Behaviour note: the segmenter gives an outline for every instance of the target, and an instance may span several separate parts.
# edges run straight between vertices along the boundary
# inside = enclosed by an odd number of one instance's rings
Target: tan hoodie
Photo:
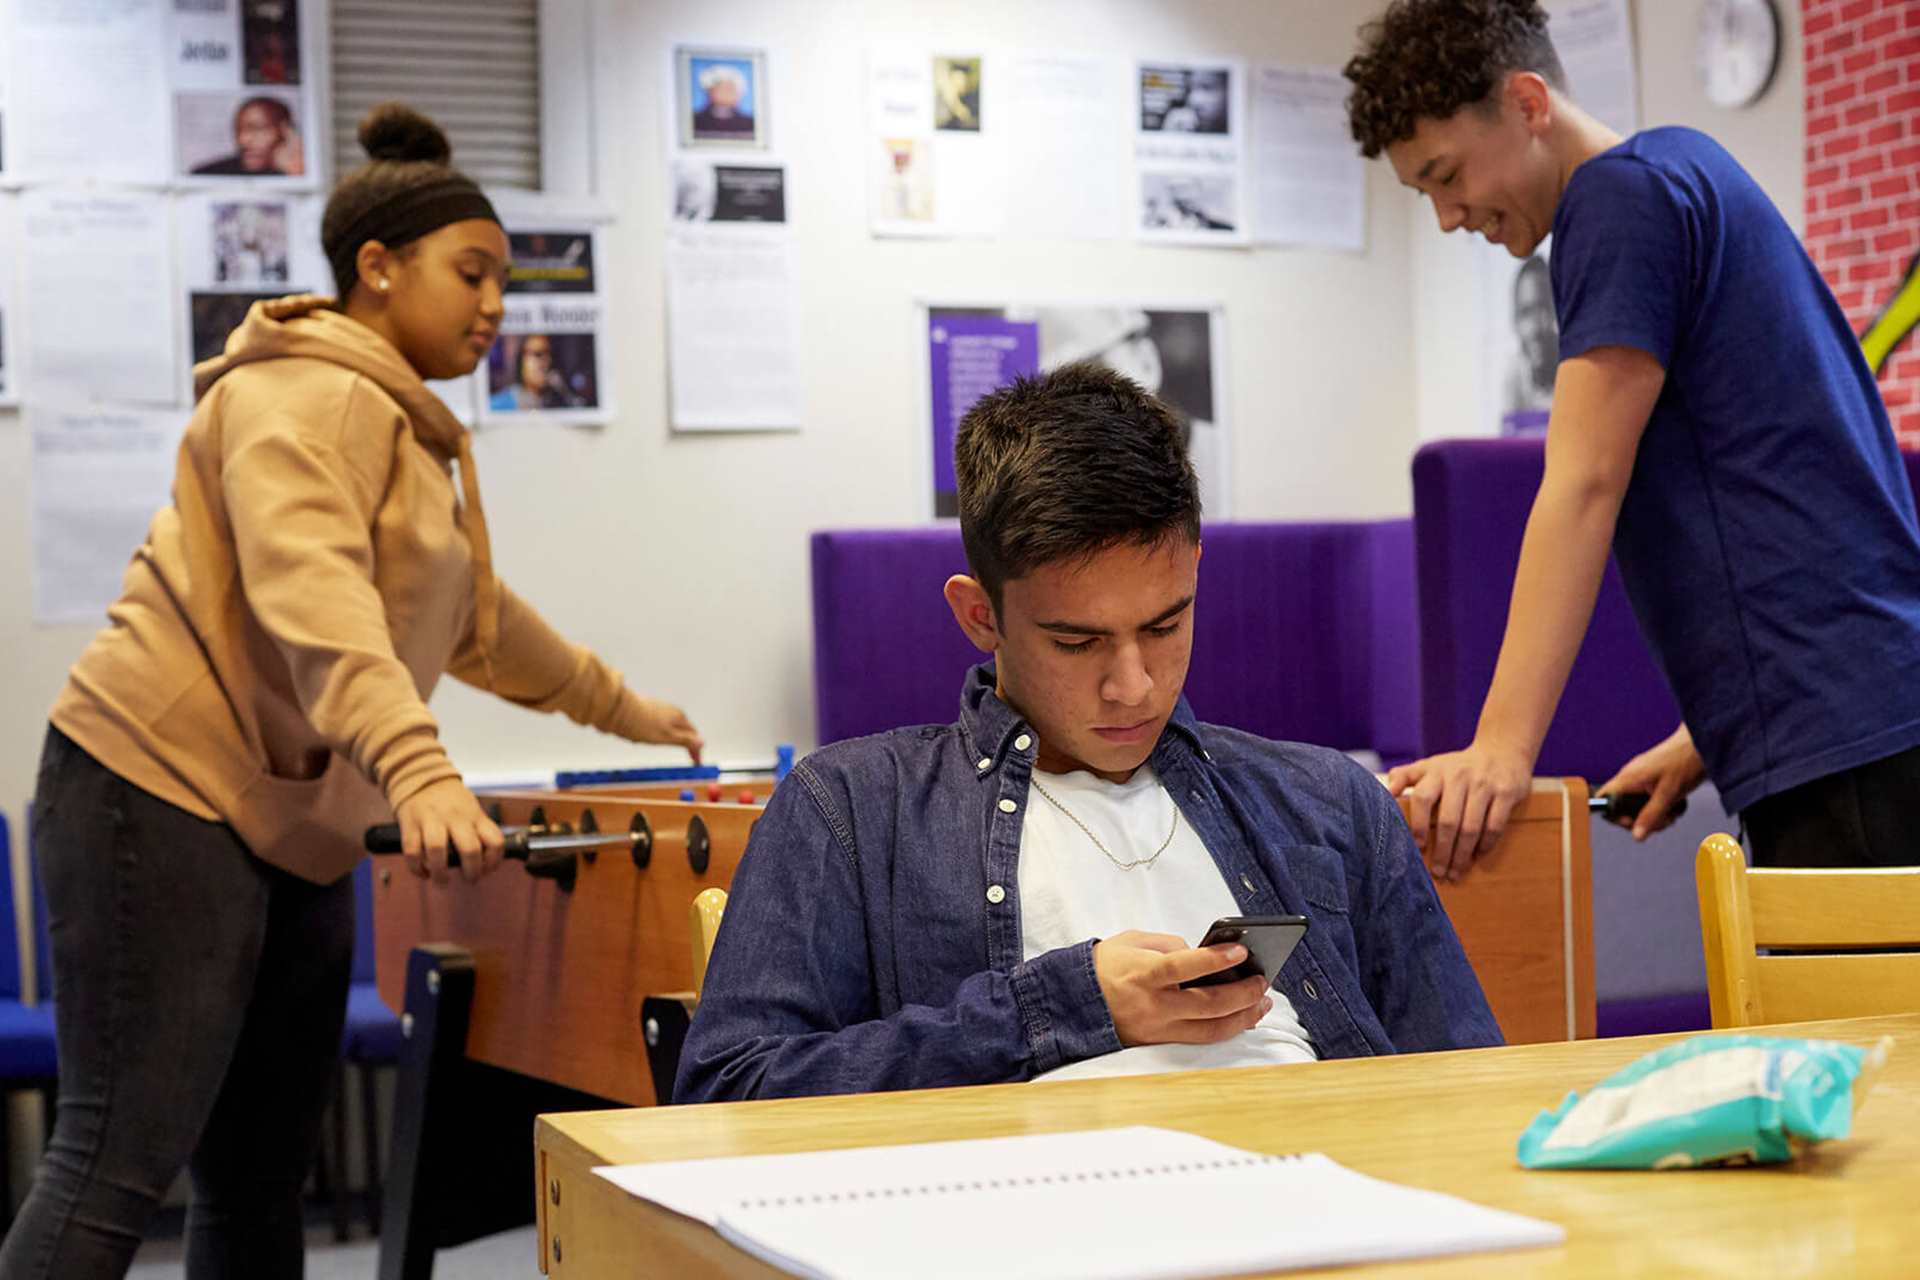
[[[256,304],[221,356],[195,368],[198,406],[181,443],[171,505],[159,511],[131,563],[108,622],[75,664],[50,719],[106,767],[153,795],[206,819],[228,823],[261,859],[319,884],[339,878],[359,860],[364,828],[431,783],[460,776],[441,745],[426,701],[443,671],[532,709],[563,711],[577,721],[630,738],[639,733],[642,707],[617,674],[586,649],[569,644],[494,578],[466,430],[386,340],[312,296]]]

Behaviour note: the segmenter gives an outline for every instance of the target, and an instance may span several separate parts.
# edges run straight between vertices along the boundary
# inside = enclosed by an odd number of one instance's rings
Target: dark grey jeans
[[[1763,798],[1742,812],[1755,866],[1811,868],[1889,867],[1920,865],[1920,746]]]
[[[33,838],[50,914],[59,1059],[58,1117],[30,1194],[0,1249],[0,1280],[83,1280],[124,1275],[155,1206],[185,1164],[194,1188],[187,1221],[187,1275],[193,1279],[299,1277],[303,1269],[300,1191],[313,1162],[343,1021],[354,930],[352,878],[321,888],[260,862],[226,825],[201,820],[136,788],[94,760],[58,730],[50,730],[36,787]]]

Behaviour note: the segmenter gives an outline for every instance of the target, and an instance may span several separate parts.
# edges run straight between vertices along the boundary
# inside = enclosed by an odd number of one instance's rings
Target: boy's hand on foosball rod
[[[1620,825],[1630,825],[1634,840],[1640,841],[1670,825],[1676,816],[1675,804],[1706,780],[1704,763],[1684,722],[1674,733],[1660,743],[1633,758],[1610,779],[1597,788],[1594,794],[1603,797],[1621,793],[1644,792],[1650,797],[1629,822],[1621,819]]]
[[[447,778],[429,785],[396,806],[396,816],[401,832],[402,850],[410,870],[422,878],[430,877],[437,883],[447,882],[449,848],[458,852],[461,873],[472,883],[500,866],[504,851],[504,835],[460,778]]]

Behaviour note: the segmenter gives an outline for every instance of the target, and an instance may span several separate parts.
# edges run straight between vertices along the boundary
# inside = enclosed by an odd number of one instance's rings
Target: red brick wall
[[[1863,333],[1887,302],[1920,247],[1920,0],[1802,0],[1806,97],[1806,241],[1856,331]],[[1920,333],[1906,338],[1881,370],[1881,384],[1897,434],[1905,446],[1920,447]]]

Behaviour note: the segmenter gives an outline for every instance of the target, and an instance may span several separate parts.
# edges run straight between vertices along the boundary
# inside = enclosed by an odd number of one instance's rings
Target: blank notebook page
[[[1322,1155],[1267,1156],[1169,1129],[1137,1128],[601,1168],[597,1172],[629,1192],[711,1225],[741,1248],[795,1275],[861,1280],[899,1277],[1086,1277],[1170,1280],[1559,1244],[1565,1232],[1556,1225],[1356,1174]]]

